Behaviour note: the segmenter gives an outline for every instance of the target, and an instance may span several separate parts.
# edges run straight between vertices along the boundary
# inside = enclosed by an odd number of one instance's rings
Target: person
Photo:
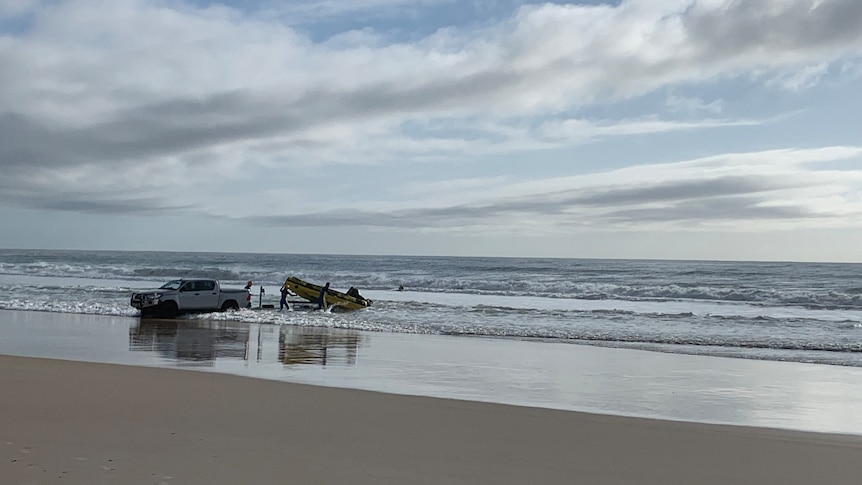
[[[349,297],[350,296],[360,299],[364,299],[360,294],[358,289],[354,287],[351,286],[346,293]]]
[[[326,306],[325,297],[328,290],[329,290],[330,284],[329,282],[326,282],[325,286],[321,288],[318,298],[318,309],[326,310]]]
[[[400,285],[398,289],[398,291],[404,291],[404,286],[402,285]]]
[[[251,301],[252,294],[251,293],[251,288],[253,284],[253,281],[249,280],[244,288],[248,293],[246,300],[247,302],[245,307],[250,309],[252,304]],[[261,287],[261,293],[263,293],[263,287]]]
[[[292,293],[285,283],[281,288],[281,293],[280,306],[279,311],[282,311],[286,306],[290,310],[290,306],[287,301],[287,296]]]

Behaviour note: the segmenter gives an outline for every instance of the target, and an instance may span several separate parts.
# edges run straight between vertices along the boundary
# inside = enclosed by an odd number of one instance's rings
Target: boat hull
[[[325,300],[328,305],[336,306],[342,308],[354,310],[366,308],[370,306],[372,302],[366,299],[354,297],[335,290],[329,289],[326,294]],[[322,286],[317,285],[305,281],[295,277],[288,277],[285,282],[285,286],[302,298],[314,303],[318,303],[318,297]]]

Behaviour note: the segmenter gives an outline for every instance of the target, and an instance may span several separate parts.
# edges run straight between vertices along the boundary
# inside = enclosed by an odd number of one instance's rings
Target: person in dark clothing
[[[350,288],[346,293],[347,295],[360,299],[364,299],[360,294],[358,289],[354,287],[350,287]]]
[[[281,295],[280,306],[279,311],[282,311],[286,306],[290,310],[290,306],[287,301],[287,296],[293,294],[287,286],[286,284],[281,287]]]
[[[322,309],[325,310],[326,308],[325,296],[330,286],[330,282],[326,282],[325,286],[321,288],[318,298],[318,309]]]

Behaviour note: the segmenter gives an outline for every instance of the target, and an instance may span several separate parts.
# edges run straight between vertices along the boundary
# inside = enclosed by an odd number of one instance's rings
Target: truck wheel
[[[162,316],[171,318],[177,316],[178,308],[176,302],[172,301],[168,301],[159,305],[159,309]]]
[[[236,301],[231,300],[224,302],[224,303],[221,308],[221,311],[224,312],[232,310],[234,311],[239,309],[239,307]]]

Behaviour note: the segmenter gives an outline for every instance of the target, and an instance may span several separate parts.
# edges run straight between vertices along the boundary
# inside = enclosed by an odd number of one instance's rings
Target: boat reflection
[[[324,328],[246,324],[234,322],[195,320],[171,320],[149,319],[140,321],[130,327],[129,351],[152,352],[179,365],[198,366],[213,366],[218,359],[240,360],[250,362],[276,362],[286,366],[309,365],[325,366],[330,365],[352,366],[356,364],[362,337],[359,332]]]
[[[279,336],[279,361],[286,365],[313,364],[325,366],[334,364],[343,365],[355,365],[361,336],[357,333],[335,333],[326,329],[315,329],[317,332],[309,332],[307,328],[297,332],[297,328],[282,327]]]

